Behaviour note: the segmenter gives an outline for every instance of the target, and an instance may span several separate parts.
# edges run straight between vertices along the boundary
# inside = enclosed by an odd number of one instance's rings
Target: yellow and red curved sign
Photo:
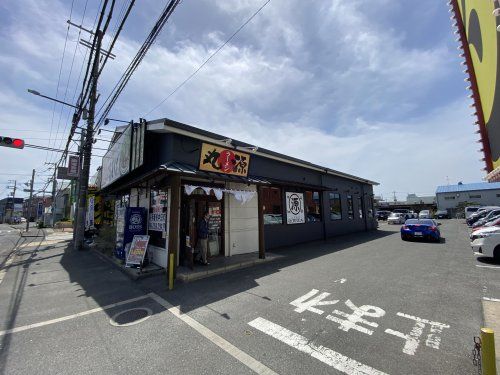
[[[490,172],[494,169],[500,167],[500,33],[496,30],[500,20],[492,14],[495,8],[493,1],[479,0],[452,0],[452,5],[457,17],[457,22],[462,39],[472,83],[472,87],[476,101],[476,106],[480,107],[478,114],[487,171]]]

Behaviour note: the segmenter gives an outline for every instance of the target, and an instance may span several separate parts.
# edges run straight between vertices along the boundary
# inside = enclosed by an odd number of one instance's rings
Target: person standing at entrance
[[[208,224],[209,216],[208,212],[205,212],[202,219],[199,221],[198,226],[198,231],[197,236],[200,242],[201,246],[201,252],[202,262],[204,265],[208,265],[207,259],[208,243]]]

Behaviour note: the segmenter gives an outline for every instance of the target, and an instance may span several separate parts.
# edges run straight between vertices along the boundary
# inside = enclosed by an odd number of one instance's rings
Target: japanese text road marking
[[[341,354],[333,350],[317,344],[315,344],[308,339],[277,324],[260,317],[248,323],[248,324],[254,328],[296,349],[313,357],[343,373],[361,375],[384,375],[385,373],[363,364],[355,360]]]
[[[175,316],[180,319],[203,336],[245,365],[256,373],[263,375],[278,375],[274,371],[230,343],[200,323],[189,316],[182,313],[178,307],[174,307],[170,303],[154,293],[150,293],[149,296],[158,303],[164,307]]]
[[[142,296],[122,301],[101,307],[96,308],[70,315],[42,322],[31,324],[10,329],[2,331],[0,331],[0,336],[3,336],[7,334],[15,333],[27,330],[65,321],[84,316],[112,308],[126,304],[141,300],[148,298],[148,296]]]

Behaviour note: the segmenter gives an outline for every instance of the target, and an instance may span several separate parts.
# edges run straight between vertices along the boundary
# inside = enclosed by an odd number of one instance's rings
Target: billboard
[[[203,143],[200,155],[199,169],[205,171],[236,175],[246,177],[248,173],[250,159],[250,155],[245,153],[205,143]]]
[[[497,30],[500,20],[493,13],[495,6],[495,1],[475,0],[451,0],[450,3],[456,19],[457,33],[460,37],[464,52],[461,56],[465,58],[470,78],[478,119],[479,131],[481,138],[487,171],[490,172],[494,169],[500,167],[500,34]]]
[[[131,139],[132,127],[129,125],[118,138],[103,158],[102,165],[101,188],[104,188],[119,178],[130,172],[130,163]]]

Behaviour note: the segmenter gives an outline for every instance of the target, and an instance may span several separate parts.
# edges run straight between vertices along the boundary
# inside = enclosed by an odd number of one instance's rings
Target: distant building
[[[500,182],[489,183],[485,182],[483,183],[476,183],[451,185],[439,186],[437,187],[436,194],[438,209],[442,210],[446,210],[453,214],[458,208],[470,205],[500,205]]]
[[[432,205],[436,203],[436,196],[418,196],[415,194],[408,194],[406,200],[407,204],[413,205],[414,204],[421,204]]]
[[[15,216],[21,217],[23,213],[23,198],[15,198],[9,197],[0,200],[0,223],[10,223],[11,218]]]

